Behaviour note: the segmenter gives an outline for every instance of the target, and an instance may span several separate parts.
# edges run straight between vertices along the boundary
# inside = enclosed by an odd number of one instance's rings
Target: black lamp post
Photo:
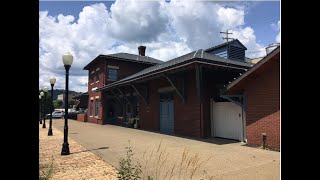
[[[44,99],[43,114],[43,124],[42,128],[46,128],[46,123],[45,119],[46,113],[45,115],[46,111],[45,113],[46,107],[45,109],[46,103],[46,95],[48,91],[48,88],[46,86],[43,88],[44,94]]]
[[[40,124],[42,124],[43,112],[43,108],[44,110],[43,106],[43,102],[42,99],[40,105],[40,109],[41,115]],[[44,92],[41,91],[40,93],[41,100],[43,96],[44,96]]]
[[[51,99],[50,114],[50,121],[48,133],[48,136],[52,136],[53,135],[52,130],[52,115],[53,107],[52,109],[53,105],[53,88],[56,81],[56,78],[52,76],[53,77],[50,77],[49,81],[51,85]]]
[[[39,124],[42,124],[41,113],[41,95],[39,95]]]
[[[68,140],[68,86],[69,74],[69,70],[73,61],[73,56],[68,52],[62,56],[63,62],[66,71],[66,75],[65,92],[65,96],[64,100],[65,108],[65,112],[64,119],[65,117],[64,134],[64,142],[62,148],[61,155],[68,155],[70,154]]]

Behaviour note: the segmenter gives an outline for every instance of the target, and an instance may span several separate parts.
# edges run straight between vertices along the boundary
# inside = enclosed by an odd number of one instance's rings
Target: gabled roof
[[[104,89],[107,89],[111,87],[123,84],[134,81],[139,79],[157,74],[165,71],[169,69],[182,67],[183,66],[195,62],[214,65],[227,67],[232,68],[245,69],[249,69],[253,65],[252,63],[242,62],[230,60],[214,55],[205,52],[201,49],[198,50],[162,63],[152,66],[134,74],[125,78],[107,85],[101,88],[99,88],[95,91],[100,91]]]
[[[274,58],[273,57],[280,53],[280,46],[279,46],[275,49],[261,60],[257,63],[249,70],[243,74],[238,78],[232,82],[228,85],[227,86],[225,92],[231,91],[233,88],[241,82],[243,81],[249,76],[258,70],[265,65],[270,61]]]
[[[163,61],[153,58],[146,56],[142,56],[133,54],[125,53],[117,53],[113,54],[103,55],[101,54],[98,56],[83,68],[84,70],[88,70],[88,67],[93,63],[100,59],[106,60],[107,59],[112,59],[125,61],[129,61],[139,63],[150,64],[154,65],[155,64],[163,63]]]
[[[226,46],[227,44],[231,44],[236,42],[240,44],[240,46],[242,46],[246,51],[247,49],[238,39],[234,39],[228,42],[223,43],[213,47],[209,48],[203,51],[207,52],[211,51],[215,49],[217,49],[223,46]]]

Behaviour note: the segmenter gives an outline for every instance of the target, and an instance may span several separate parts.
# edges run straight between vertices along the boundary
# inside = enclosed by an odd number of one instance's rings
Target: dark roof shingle
[[[153,58],[152,58],[148,56],[142,56],[133,54],[125,53],[117,53],[113,54],[103,55],[101,54],[98,56],[84,67],[83,69],[86,70],[88,70],[88,68],[91,64],[99,59],[103,59],[106,60],[107,58],[120,60],[127,61],[135,62],[139,63],[152,64],[152,65],[156,64],[163,63],[163,61]]]
[[[152,58],[148,56],[144,56],[132,54],[126,53],[114,53],[116,54],[101,55],[103,56],[107,56],[116,58],[125,59],[131,60],[144,62],[156,64],[163,63],[163,61],[153,58]]]
[[[105,89],[111,87],[115,85],[124,83],[124,82],[133,80],[134,79],[151,73],[180,64],[183,64],[189,61],[197,59],[204,61],[208,61],[212,63],[222,64],[228,66],[230,65],[243,67],[247,68],[251,68],[252,64],[253,63],[242,62],[230,60],[214,55],[205,52],[201,49],[195,51],[162,63],[152,66],[120,80],[107,85],[103,88],[100,89]]]

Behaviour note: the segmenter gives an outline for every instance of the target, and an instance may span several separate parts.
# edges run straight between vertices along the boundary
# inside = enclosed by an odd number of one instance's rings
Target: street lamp
[[[62,56],[63,62],[66,72],[65,90],[65,96],[64,100],[65,108],[65,112],[64,119],[65,117],[64,134],[64,142],[62,148],[61,155],[68,155],[70,154],[68,140],[68,136],[67,138],[68,132],[68,86],[69,74],[69,70],[73,61],[73,56],[68,52]]]
[[[39,110],[40,108],[39,113],[39,123],[42,124],[41,113],[41,95],[39,95]]]
[[[40,109],[41,109],[42,111],[41,111],[42,117],[43,117],[43,112],[44,110],[43,110],[44,108],[43,108],[43,103],[41,102],[41,106],[40,106],[41,107]],[[44,96],[44,92],[41,91],[40,93],[40,97],[43,97]],[[42,124],[42,120],[40,121],[40,124]],[[42,118],[41,118],[42,119]]]
[[[46,108],[45,109],[46,103],[46,95],[48,91],[48,87],[45,86],[43,89],[44,93],[44,105],[43,110],[44,108],[43,113],[44,111],[43,115],[43,119],[44,123],[43,121],[43,127],[41,128],[46,128],[45,117],[46,116],[45,112]]]
[[[50,121],[48,133],[48,136],[52,136],[53,135],[52,130],[52,114],[53,108],[52,110],[53,98],[53,88],[56,81],[56,79],[53,75],[52,77],[50,77],[49,81],[51,85],[51,99],[50,114]]]

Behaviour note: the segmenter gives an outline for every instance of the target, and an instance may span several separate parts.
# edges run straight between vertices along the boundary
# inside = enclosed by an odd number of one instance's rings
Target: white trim
[[[93,89],[92,87],[92,91],[96,90],[97,88],[98,87],[94,87]]]
[[[99,80],[95,82],[96,83],[100,82],[99,81]]]
[[[91,83],[92,86],[94,83]]]
[[[90,97],[90,100],[94,100],[94,97]]]
[[[95,70],[91,71],[91,74],[94,74],[95,71],[93,71]]]
[[[100,69],[99,66],[96,70],[97,71],[101,70]]]
[[[100,97],[99,96],[95,96],[95,99],[99,99]]]
[[[95,116],[95,118],[98,118],[98,116]]]
[[[88,117],[92,117],[94,116],[90,116]]]
[[[113,69],[119,69],[119,67],[117,66],[108,65],[107,67]]]

